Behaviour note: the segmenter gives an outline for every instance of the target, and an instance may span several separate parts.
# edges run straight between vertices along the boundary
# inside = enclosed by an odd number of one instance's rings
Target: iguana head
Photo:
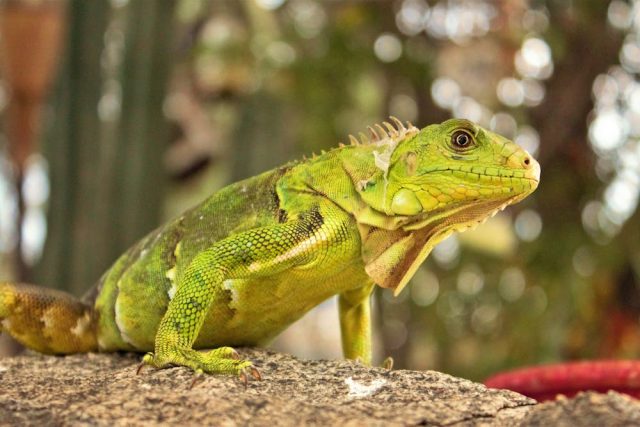
[[[439,124],[426,127],[412,137],[400,142],[393,152],[387,178],[388,182],[385,198],[385,212],[395,215],[412,217],[403,228],[420,228],[434,222],[442,223],[435,218],[446,218],[446,226],[458,230],[478,222],[510,204],[520,201],[537,188],[540,175],[540,166],[530,154],[516,144],[467,120],[461,119],[452,119]]]
[[[411,127],[407,128],[397,122],[396,132],[388,131],[373,144],[377,146],[371,153],[377,170],[373,176],[359,181],[357,188],[365,207],[355,214],[358,223],[365,226],[363,233],[363,254],[369,275],[380,285],[394,288],[399,292],[434,246],[451,233],[473,227],[504,208],[525,198],[538,187],[541,167],[530,154],[516,144],[467,120],[452,119],[420,130]],[[381,245],[380,241],[386,241],[389,245]]]

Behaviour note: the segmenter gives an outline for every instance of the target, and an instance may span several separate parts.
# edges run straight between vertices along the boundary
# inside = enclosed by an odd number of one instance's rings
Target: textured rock
[[[529,426],[549,426],[552,419],[553,426],[625,426],[640,425],[640,401],[628,396],[613,392],[602,394],[591,392],[577,394],[573,399],[558,398],[554,401],[538,405],[523,419],[523,424]]]
[[[277,426],[282,425],[508,425],[543,425],[568,418],[572,411],[582,412],[585,417],[591,412],[599,417],[600,425],[623,420],[638,422],[639,402],[613,393],[606,395],[583,394],[572,400],[561,400],[538,405],[531,399],[510,391],[489,389],[483,385],[431,371],[422,372],[368,368],[344,361],[300,361],[290,356],[259,350],[241,350],[242,355],[254,361],[262,373],[263,381],[250,381],[246,388],[236,377],[207,376],[190,389],[193,376],[187,369],[146,370],[136,377],[135,371],[140,355],[115,355],[95,354],[60,357],[32,355],[0,359],[0,425],[151,425],[196,424]]]

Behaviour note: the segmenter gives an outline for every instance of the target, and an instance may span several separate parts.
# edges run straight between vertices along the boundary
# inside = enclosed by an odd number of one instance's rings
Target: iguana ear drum
[[[420,202],[416,196],[414,192],[408,189],[403,188],[396,192],[392,201],[391,208],[394,213],[400,215],[405,215],[409,216],[419,214],[422,210],[422,206]]]

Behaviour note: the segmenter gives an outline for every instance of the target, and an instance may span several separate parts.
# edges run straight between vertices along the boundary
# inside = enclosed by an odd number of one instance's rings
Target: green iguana
[[[62,292],[20,284],[0,284],[0,328],[29,348],[43,353],[58,354],[117,350],[147,352],[142,363],[156,367],[185,366],[199,372],[260,376],[250,361],[240,360],[231,346],[253,346],[267,343],[306,312],[333,295],[338,295],[344,357],[371,364],[370,296],[375,284],[400,292],[435,245],[451,233],[473,227],[495,213],[531,194],[539,184],[539,163],[515,144],[464,119],[452,119],[420,130],[391,117],[392,122],[368,128],[371,136],[350,137],[351,143],[306,160],[294,162],[225,187],[195,207],[146,236],[120,257],[82,301]]]

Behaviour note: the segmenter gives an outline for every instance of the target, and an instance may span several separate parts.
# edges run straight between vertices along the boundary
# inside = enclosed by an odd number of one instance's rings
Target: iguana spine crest
[[[393,116],[389,116],[390,120],[395,124],[395,127],[387,121],[383,122],[384,127],[378,123],[367,127],[371,136],[370,139],[364,132],[359,132],[359,139],[350,133],[349,138],[350,143],[355,146],[362,145],[369,145],[373,144],[378,145],[390,145],[394,147],[401,141],[408,137],[416,135],[419,131],[412,123],[408,121],[406,126],[397,118]]]

